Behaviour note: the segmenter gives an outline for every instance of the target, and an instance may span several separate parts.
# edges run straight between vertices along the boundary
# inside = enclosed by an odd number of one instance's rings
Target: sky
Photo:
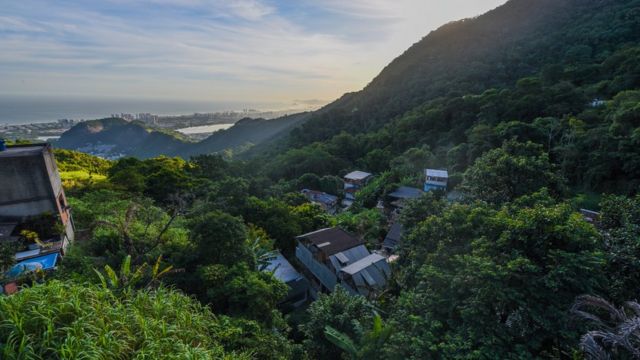
[[[431,31],[450,21],[479,15],[502,4],[506,0],[49,0],[0,0],[0,94],[147,98],[230,101],[238,100],[316,103],[332,100],[347,92],[360,90],[392,60]]]

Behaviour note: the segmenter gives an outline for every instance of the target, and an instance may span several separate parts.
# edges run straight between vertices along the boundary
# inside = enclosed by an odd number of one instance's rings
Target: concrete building
[[[361,171],[354,171],[344,176],[344,189],[345,197],[343,201],[343,205],[350,206],[356,198],[356,193],[370,181],[373,175],[369,173]]]
[[[331,292],[337,286],[344,286],[350,293],[367,296],[371,293],[372,289],[384,286],[387,278],[390,271],[388,264],[381,265],[377,254],[371,254],[364,243],[340,228],[326,228],[302,235],[297,237],[296,257],[303,267],[303,272],[307,274],[311,284],[311,296],[316,299],[319,292]]]
[[[27,248],[20,250],[16,255],[16,260],[23,262],[33,259],[45,259],[44,265],[48,265],[53,258],[54,267],[57,257],[41,258],[45,255],[53,253],[63,254],[68,244],[74,240],[74,225],[69,206],[68,206],[51,146],[47,144],[8,146],[0,151],[0,241],[16,241],[21,235],[21,231],[27,230],[36,232],[39,238],[37,243],[29,244]]]
[[[447,170],[425,169],[425,177],[424,190],[425,192],[433,190],[442,190],[446,191],[448,183],[448,174]]]

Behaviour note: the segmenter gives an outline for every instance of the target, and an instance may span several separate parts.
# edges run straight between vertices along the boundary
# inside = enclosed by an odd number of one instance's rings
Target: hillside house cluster
[[[338,285],[342,286],[354,295],[369,296],[385,286],[391,270],[384,256],[369,251],[362,241],[340,228],[327,228],[301,235],[297,237],[296,257],[310,280],[310,296],[316,299],[319,292],[331,292]]]
[[[290,291],[285,302],[287,306],[297,306],[308,300],[316,299],[319,293],[332,292],[336,286],[341,286],[353,295],[372,296],[385,287],[391,272],[390,263],[398,257],[394,254],[405,230],[397,219],[407,202],[419,198],[426,192],[434,190],[447,190],[449,173],[445,170],[425,169],[423,188],[401,186],[387,194],[387,198],[379,200],[379,208],[387,215],[389,222],[389,230],[379,250],[370,251],[362,241],[340,228],[325,228],[296,237],[295,267],[280,254],[273,260],[268,269],[275,270],[274,275],[289,285]],[[373,179],[374,175],[363,171],[353,171],[344,176],[344,197],[342,203],[343,207],[348,208],[356,201],[359,191]],[[338,205],[339,200],[337,196],[310,189],[304,189],[300,192],[311,202],[320,206],[329,213],[334,214],[340,209]]]
[[[51,146],[47,144],[0,146],[0,244],[16,249],[15,258],[16,264],[4,274],[0,274],[0,279],[5,279],[0,290],[5,293],[11,293],[17,290],[14,280],[25,274],[38,270],[48,271],[54,269],[58,261],[74,238],[74,226],[70,208],[67,202]]]

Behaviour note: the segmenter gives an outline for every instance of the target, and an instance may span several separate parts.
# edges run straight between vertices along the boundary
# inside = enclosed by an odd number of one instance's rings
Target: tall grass
[[[225,352],[221,344],[229,336],[237,336],[209,310],[194,300],[175,291],[163,288],[151,291],[139,291],[118,297],[109,290],[90,285],[82,286],[60,281],[53,281],[26,289],[12,296],[0,298],[0,358],[5,359],[211,359],[250,359],[250,354]]]

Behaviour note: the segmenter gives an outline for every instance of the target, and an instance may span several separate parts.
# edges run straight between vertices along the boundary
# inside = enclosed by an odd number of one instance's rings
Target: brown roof
[[[326,228],[298,236],[297,238],[306,240],[318,247],[322,252],[329,256],[354,247],[363,244],[363,242],[353,236],[340,228]]]

